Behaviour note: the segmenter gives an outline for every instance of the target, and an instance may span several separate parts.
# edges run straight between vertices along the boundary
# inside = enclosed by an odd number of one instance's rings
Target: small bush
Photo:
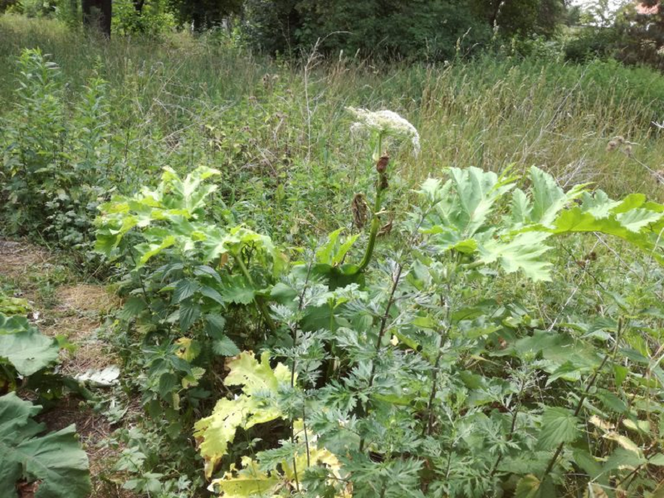
[[[19,60],[20,77],[15,106],[5,119],[2,146],[3,155],[0,172],[3,182],[1,194],[3,214],[8,222],[8,232],[21,235],[38,234],[45,239],[58,242],[62,246],[83,248],[91,239],[90,227],[98,204],[105,194],[105,177],[108,171],[109,109],[105,93],[105,80],[92,77],[71,110],[67,105],[59,67],[37,50],[28,49],[23,52]]]

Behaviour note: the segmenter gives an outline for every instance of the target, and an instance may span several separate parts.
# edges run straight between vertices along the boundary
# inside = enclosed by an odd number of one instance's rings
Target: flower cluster
[[[387,110],[377,111],[371,111],[361,108],[347,107],[346,110],[353,114],[357,121],[351,125],[351,132],[355,133],[368,131],[399,138],[410,139],[415,155],[419,154],[420,148],[420,137],[415,127],[408,121],[395,112]]]

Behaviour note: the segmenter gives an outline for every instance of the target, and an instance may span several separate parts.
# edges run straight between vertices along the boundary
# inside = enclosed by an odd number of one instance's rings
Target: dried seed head
[[[624,144],[626,142],[624,137],[622,136],[615,136],[613,140],[617,142],[619,144]]]
[[[381,227],[377,234],[378,237],[386,236],[390,234],[392,230],[393,226],[393,220],[390,220],[389,222]]]
[[[614,140],[612,140],[608,142],[606,149],[607,152],[610,152],[614,150],[618,147],[618,143]]]
[[[389,186],[389,185],[386,173],[381,173],[380,175],[379,190],[386,190]]]
[[[653,175],[655,179],[655,181],[659,183],[664,185],[664,169],[661,169],[661,170],[654,172]]]
[[[627,144],[623,149],[624,153],[629,157],[632,157],[633,153],[633,149],[631,145]]]
[[[362,229],[366,224],[368,219],[369,207],[366,201],[365,194],[359,193],[354,196],[351,204],[351,208],[353,216],[353,220],[355,225],[358,229]]]
[[[376,167],[377,172],[381,174],[385,173],[385,170],[386,172],[389,161],[389,156],[385,154],[381,156],[377,162]]]

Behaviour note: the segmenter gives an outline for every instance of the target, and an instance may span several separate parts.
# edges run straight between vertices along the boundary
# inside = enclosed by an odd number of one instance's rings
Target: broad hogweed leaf
[[[87,454],[81,449],[76,437],[75,427],[72,425],[62,430],[39,437],[36,435],[44,430],[44,426],[31,420],[42,408],[20,399],[14,392],[0,398],[0,496],[10,498],[18,498],[16,484],[20,480],[38,481],[35,498],[85,498],[90,495],[91,489]]]
[[[6,358],[14,367],[19,374],[29,376],[57,362],[59,351],[57,340],[43,335],[35,328],[29,325],[26,319],[21,317],[8,318],[0,313],[0,358]]]
[[[277,394],[280,384],[290,385],[290,371],[284,364],[278,364],[273,370],[269,363],[269,353],[264,352],[259,363],[252,352],[244,352],[228,363],[229,373],[225,380],[225,384],[231,386],[242,386],[243,393],[234,400],[224,398],[218,401],[211,416],[202,419],[196,423],[194,435],[200,443],[200,452],[205,460],[205,473],[209,479],[216,466],[227,452],[228,444],[233,441],[237,428],[249,429],[255,425],[268,422],[284,416],[281,410],[270,402],[269,396]]]
[[[538,232],[529,232],[519,234],[508,242],[489,240],[479,248],[481,263],[490,264],[498,261],[505,272],[510,273],[522,270],[526,276],[535,281],[546,281],[550,280],[551,263],[542,259],[542,255],[550,249],[543,243],[549,236],[549,234]]]
[[[663,264],[664,205],[648,202],[643,194],[633,194],[620,201],[613,201],[601,190],[591,195],[583,184],[565,192],[550,175],[533,166],[529,172],[530,186],[528,190],[515,189],[511,196],[506,195],[513,187],[513,178],[498,178],[495,173],[485,172],[476,168],[450,169],[450,179],[444,185],[438,180],[427,180],[419,191],[428,213],[422,227],[422,232],[431,236],[432,248],[435,252],[455,251],[475,258],[475,264],[499,264],[506,273],[521,271],[533,281],[549,281],[552,264],[545,257],[550,248],[546,243],[550,236],[594,232],[616,236],[651,254]],[[499,220],[494,213],[507,211]]]
[[[285,489],[288,485],[293,486],[306,497],[307,484],[302,478],[304,472],[312,467],[324,468],[327,472],[329,477],[328,484],[333,485],[343,481],[341,465],[336,456],[325,448],[318,448],[315,435],[309,433],[307,441],[304,436],[304,424],[302,420],[296,420],[293,427],[297,443],[294,447],[296,450],[292,457],[279,461],[279,471],[273,469],[269,474],[261,468],[262,458],[267,452],[258,453],[259,462],[255,461],[246,456],[242,458],[242,464],[239,470],[234,465],[230,466],[230,471],[225,473],[223,477],[212,481],[209,490],[221,492],[225,498],[234,497],[276,496],[280,489]],[[344,487],[335,494],[335,498],[351,498],[352,494],[348,487]],[[300,477],[297,479],[295,468]]]
[[[260,496],[270,497],[275,495],[283,481],[278,476],[271,476],[266,472],[260,470],[259,464],[248,457],[244,456],[241,461],[241,469],[237,469],[234,463],[228,472],[226,472],[222,478],[213,480],[208,489],[213,492],[218,492],[226,498],[240,498]]]

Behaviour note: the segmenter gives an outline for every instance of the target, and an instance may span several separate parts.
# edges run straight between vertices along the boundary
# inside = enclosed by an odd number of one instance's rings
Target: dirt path
[[[60,372],[71,376],[91,370],[96,370],[119,363],[106,342],[100,336],[99,331],[107,315],[120,304],[117,298],[102,286],[78,282],[74,274],[55,256],[42,248],[26,243],[0,239],[0,295],[27,300],[29,320],[46,335],[63,337],[75,347],[61,350]],[[107,445],[108,436],[116,429],[100,414],[74,396],[68,396],[57,402],[57,406],[40,416],[50,430],[57,430],[74,423],[90,460],[94,498],[115,498],[132,496],[121,489],[118,479],[113,478],[110,467],[118,452]]]

